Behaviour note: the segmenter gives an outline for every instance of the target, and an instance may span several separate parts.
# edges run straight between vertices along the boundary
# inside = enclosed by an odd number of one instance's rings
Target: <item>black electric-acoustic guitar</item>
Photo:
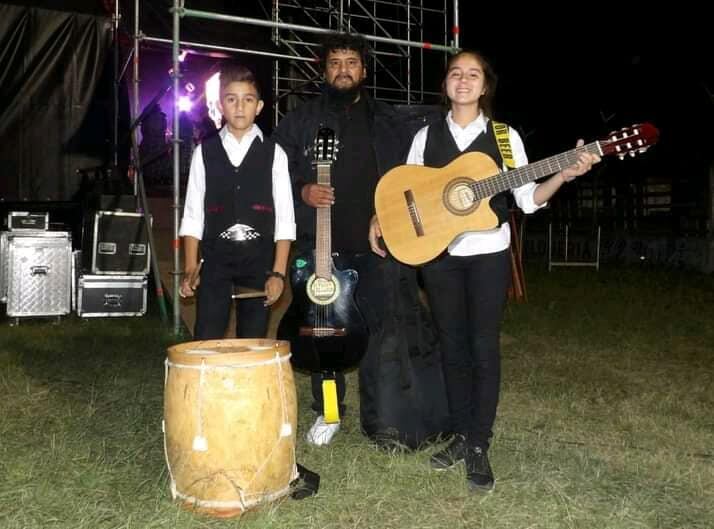
[[[498,218],[489,205],[489,198],[496,194],[559,171],[575,163],[581,152],[595,153],[602,156],[613,154],[621,158],[643,152],[658,140],[659,132],[652,124],[644,123],[613,132],[606,138],[507,172],[500,172],[495,162],[486,154],[475,152],[463,154],[441,169],[414,165],[403,165],[393,168],[379,180],[375,196],[375,207],[384,240],[391,254],[398,260],[410,265],[420,265],[433,259],[443,252],[454,238],[463,232],[495,229],[498,225]]]
[[[350,269],[338,270],[333,261],[331,245],[331,207],[316,208],[316,248],[310,254],[298,255],[291,264],[289,273],[292,287],[293,300],[278,328],[278,337],[290,340],[292,356],[291,361],[295,367],[316,372],[334,372],[356,367],[366,349],[368,338],[367,326],[354,300],[354,294],[358,279],[357,271]],[[335,132],[328,128],[320,128],[315,139],[313,162],[317,170],[317,184],[330,185],[331,168],[337,154]]]

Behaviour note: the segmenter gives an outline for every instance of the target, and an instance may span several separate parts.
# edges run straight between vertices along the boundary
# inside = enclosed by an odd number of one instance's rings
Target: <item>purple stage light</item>
[[[192,108],[193,104],[191,100],[188,96],[180,96],[177,105],[180,112],[189,112]]]

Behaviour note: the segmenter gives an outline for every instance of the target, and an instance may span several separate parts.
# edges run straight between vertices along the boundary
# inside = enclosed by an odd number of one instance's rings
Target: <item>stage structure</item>
[[[429,91],[425,73],[428,64],[440,65],[437,71],[443,71],[447,55],[459,50],[459,0],[262,0],[263,18],[241,16],[191,9],[191,1],[175,0],[170,10],[173,24],[172,40],[141,34],[140,0],[134,1],[133,93],[132,98],[133,119],[140,115],[139,100],[140,90],[139,69],[141,41],[171,44],[173,57],[172,73],[174,105],[178,105],[181,72],[180,53],[185,49],[263,55],[274,59],[273,73],[274,118],[275,124],[303,98],[318,94],[321,75],[317,60],[317,49],[321,35],[336,31],[358,33],[369,42],[373,50],[368,88],[376,99],[402,105],[422,104],[439,94],[435,90]],[[280,52],[212,45],[208,42],[181,41],[181,18],[195,18],[264,27],[271,32],[272,40]],[[179,146],[182,141],[179,134],[179,112],[173,112],[173,211],[174,231],[172,285],[174,333],[180,332],[181,324],[180,318],[179,289],[181,273],[179,230],[181,212]]]
[[[322,28],[328,31],[345,31],[364,35],[370,42],[372,53],[370,57],[368,87],[375,99],[402,105],[422,104],[440,95],[438,91],[429,90],[429,83],[425,82],[425,68],[429,63],[438,65],[437,71],[443,71],[447,54],[459,47],[458,18],[458,2],[436,1],[396,1],[392,0],[303,2],[275,0],[272,10],[272,21],[278,25],[273,27],[273,42],[280,47],[291,51],[295,57],[307,57],[314,60],[309,62],[291,60],[274,62],[273,89],[275,96],[273,117],[276,125],[285,114],[299,104],[300,100],[320,93],[321,71],[315,62],[321,36],[313,28]]]

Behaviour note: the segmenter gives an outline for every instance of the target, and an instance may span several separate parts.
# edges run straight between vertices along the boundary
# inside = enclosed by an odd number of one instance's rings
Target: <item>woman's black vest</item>
[[[271,140],[255,137],[241,164],[237,167],[232,165],[222,144],[220,135],[216,134],[202,142],[202,152],[206,176],[206,186],[204,202],[205,219],[203,241],[215,240],[223,231],[237,223],[248,225],[258,232],[265,241],[273,242],[274,233],[274,205],[272,193],[272,173],[275,145]]]
[[[424,164],[429,167],[440,168],[446,165],[462,154],[468,152],[481,152],[492,158],[500,170],[503,164],[503,160],[498,148],[493,128],[489,123],[485,133],[478,136],[462,153],[459,149],[449,130],[446,120],[441,120],[429,126],[424,154]],[[504,191],[491,197],[489,204],[491,208],[498,217],[499,225],[508,220],[509,199],[508,192]]]

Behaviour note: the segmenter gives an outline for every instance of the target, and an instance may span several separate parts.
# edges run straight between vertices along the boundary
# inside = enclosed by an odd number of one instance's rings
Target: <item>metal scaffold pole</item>
[[[140,16],[139,12],[140,6],[140,0],[135,0],[134,5],[134,32],[133,39],[134,43],[132,81],[132,104],[133,118],[136,119],[140,113],[140,87],[139,68],[140,64],[139,60],[140,50]],[[132,132],[134,144],[138,146],[138,134],[135,128]],[[134,178],[134,194],[137,195],[137,180]]]
[[[245,17],[236,16],[190,9],[181,9],[181,16],[247,24],[268,27],[275,27],[311,33],[324,34],[330,34],[333,30],[317,27],[287,23],[282,22],[278,23],[271,21]],[[448,52],[453,52],[454,48],[450,46],[446,46],[429,42],[417,42],[373,35],[361,34],[361,36],[367,40],[377,42],[396,44],[404,46],[416,47]]]
[[[460,37],[459,14],[459,0],[454,0],[453,7],[453,25],[452,30],[453,40],[452,40],[454,48],[460,48]]]
[[[112,171],[117,171],[118,163],[119,139],[119,86],[120,82],[119,63],[120,48],[119,39],[119,28],[120,16],[119,3],[117,0],[114,5],[113,22],[113,36],[114,40],[113,53],[113,71],[114,75],[113,92],[113,126],[112,159]]]
[[[178,105],[180,74],[180,63],[179,59],[180,49],[180,11],[184,0],[174,0],[173,11],[173,44],[172,48],[173,66],[172,72],[173,80],[173,165],[173,201],[172,205],[173,211],[173,272],[172,276],[173,324],[174,334],[179,334],[181,330],[180,303],[179,291],[180,285],[180,243],[179,234],[180,212],[180,131]]]

